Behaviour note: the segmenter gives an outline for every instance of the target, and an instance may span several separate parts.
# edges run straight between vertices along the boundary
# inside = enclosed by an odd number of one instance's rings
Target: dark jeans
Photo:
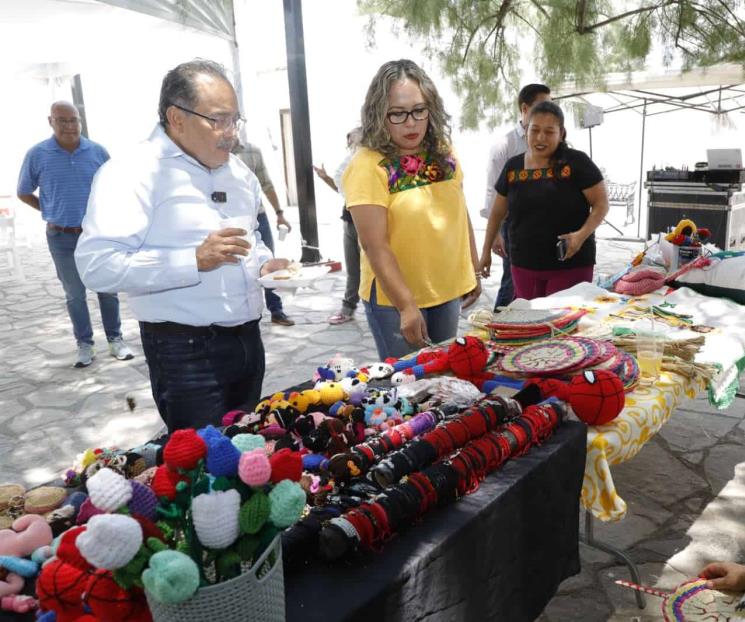
[[[258,229],[264,243],[274,255],[274,242],[270,223],[266,213],[259,213],[257,217],[258,225]],[[283,312],[283,307],[281,299],[272,289],[265,289],[264,292],[266,305],[270,313],[273,315],[279,314]]]
[[[353,222],[343,221],[344,233],[343,244],[346,272],[347,274],[345,292],[342,304],[342,313],[352,316],[359,302],[360,268],[360,251],[357,231]]]
[[[78,345],[82,343],[94,344],[93,333],[87,301],[86,289],[79,275],[74,258],[74,252],[81,233],[68,233],[51,229],[47,229],[46,233],[48,245],[56,270],[58,278],[64,288],[67,310],[73,326],[74,335]],[[97,293],[102,321],[108,342],[121,337],[119,302],[117,295],[109,293]]]
[[[511,270],[511,263],[509,255],[509,250],[510,240],[508,223],[504,222],[501,228],[501,232],[503,237],[505,250],[505,255],[502,259],[502,265],[503,273],[494,308],[495,312],[499,306],[505,306],[511,303],[514,298],[514,289]]]
[[[222,417],[228,411],[242,406],[252,408],[260,398],[265,368],[264,350],[258,320],[242,326],[240,334],[222,334],[209,330],[207,335],[169,334],[149,330],[146,324],[141,323],[141,338],[149,370],[153,396],[161,417],[167,425],[169,433],[182,428],[200,428],[209,424],[220,425]]]

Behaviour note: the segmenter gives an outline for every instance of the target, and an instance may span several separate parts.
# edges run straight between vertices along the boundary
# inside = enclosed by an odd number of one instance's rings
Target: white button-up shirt
[[[110,160],[96,174],[75,255],[78,270],[85,285],[96,292],[127,292],[131,309],[138,320],[150,322],[170,321],[197,326],[213,324],[232,326],[260,318],[263,306],[263,293],[258,281],[260,266],[272,256],[257,231],[256,217],[260,203],[260,187],[257,178],[237,157],[231,155],[228,162],[216,169],[210,170],[182,151],[158,125],[148,140],[126,155]],[[210,271],[197,271],[196,249],[210,233],[223,228],[221,220],[229,217],[250,215],[254,225],[248,236],[253,250],[239,264],[224,264]],[[215,202],[212,198],[214,192],[225,193],[225,202]]]
[[[511,158],[527,151],[526,130],[519,121],[515,128],[498,139],[490,150],[487,171],[487,184],[484,208],[480,212],[483,217],[488,218],[497,193],[495,186],[507,161]]]

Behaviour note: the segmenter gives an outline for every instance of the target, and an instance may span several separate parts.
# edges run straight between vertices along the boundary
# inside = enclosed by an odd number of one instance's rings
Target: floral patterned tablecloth
[[[706,336],[706,344],[696,359],[697,362],[716,363],[723,368],[711,386],[702,378],[691,379],[675,373],[664,372],[653,385],[640,385],[626,396],[625,408],[618,417],[608,424],[599,426],[588,426],[586,466],[581,498],[583,505],[597,518],[604,521],[617,521],[624,518],[628,507],[614,486],[610,466],[632,459],[657,432],[685,400],[694,398],[708,389],[710,395],[725,392],[725,383],[733,395],[732,382],[736,383],[745,355],[745,308],[730,301],[708,298],[684,288],[665,297],[662,290],[642,298],[645,304],[657,304],[665,300],[673,304],[672,311],[691,313],[696,323],[707,324],[716,328]],[[529,308],[584,307],[592,310],[581,320],[577,334],[598,337],[609,334],[616,325],[634,326],[616,316],[629,302],[587,282],[548,297],[530,301],[516,300],[512,306]],[[670,329],[668,337],[694,335],[690,330]],[[720,401],[720,407],[729,405]]]

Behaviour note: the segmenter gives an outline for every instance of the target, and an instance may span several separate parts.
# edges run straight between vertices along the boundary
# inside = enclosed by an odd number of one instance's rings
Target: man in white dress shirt
[[[487,170],[487,184],[485,202],[481,215],[488,219],[496,194],[496,184],[507,161],[511,158],[527,151],[527,143],[526,134],[528,114],[533,105],[542,101],[550,100],[550,89],[544,84],[528,84],[521,89],[518,95],[518,107],[520,111],[520,119],[514,128],[495,142],[490,151]],[[509,251],[508,214],[503,223],[492,250],[502,257],[503,274],[494,307],[495,311],[500,307],[508,305],[514,298]]]
[[[259,181],[237,157],[231,155],[242,121],[235,92],[220,64],[200,60],[182,64],[167,73],[161,87],[158,124],[149,139],[127,155],[108,161],[96,174],[75,257],[82,280],[93,291],[127,292],[130,306],[140,323],[143,347],[148,364],[154,400],[169,430],[219,423],[224,412],[260,399],[265,363],[259,325],[264,299],[258,277],[287,266],[287,259],[274,259],[256,232],[260,193]],[[247,217],[247,229],[223,226],[222,220],[238,216]]]

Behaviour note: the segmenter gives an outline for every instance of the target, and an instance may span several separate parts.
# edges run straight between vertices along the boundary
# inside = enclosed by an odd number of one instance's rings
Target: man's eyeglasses
[[[408,111],[392,111],[387,113],[386,117],[391,124],[402,124],[406,122],[410,116],[417,121],[427,120],[429,116],[429,111],[427,107],[418,107]]]
[[[217,131],[226,131],[232,128],[239,132],[242,128],[245,121],[242,117],[238,116],[234,117],[228,117],[224,116],[220,117],[211,117],[186,108],[172,102],[171,105],[187,113],[200,117],[209,121],[213,129]]]

